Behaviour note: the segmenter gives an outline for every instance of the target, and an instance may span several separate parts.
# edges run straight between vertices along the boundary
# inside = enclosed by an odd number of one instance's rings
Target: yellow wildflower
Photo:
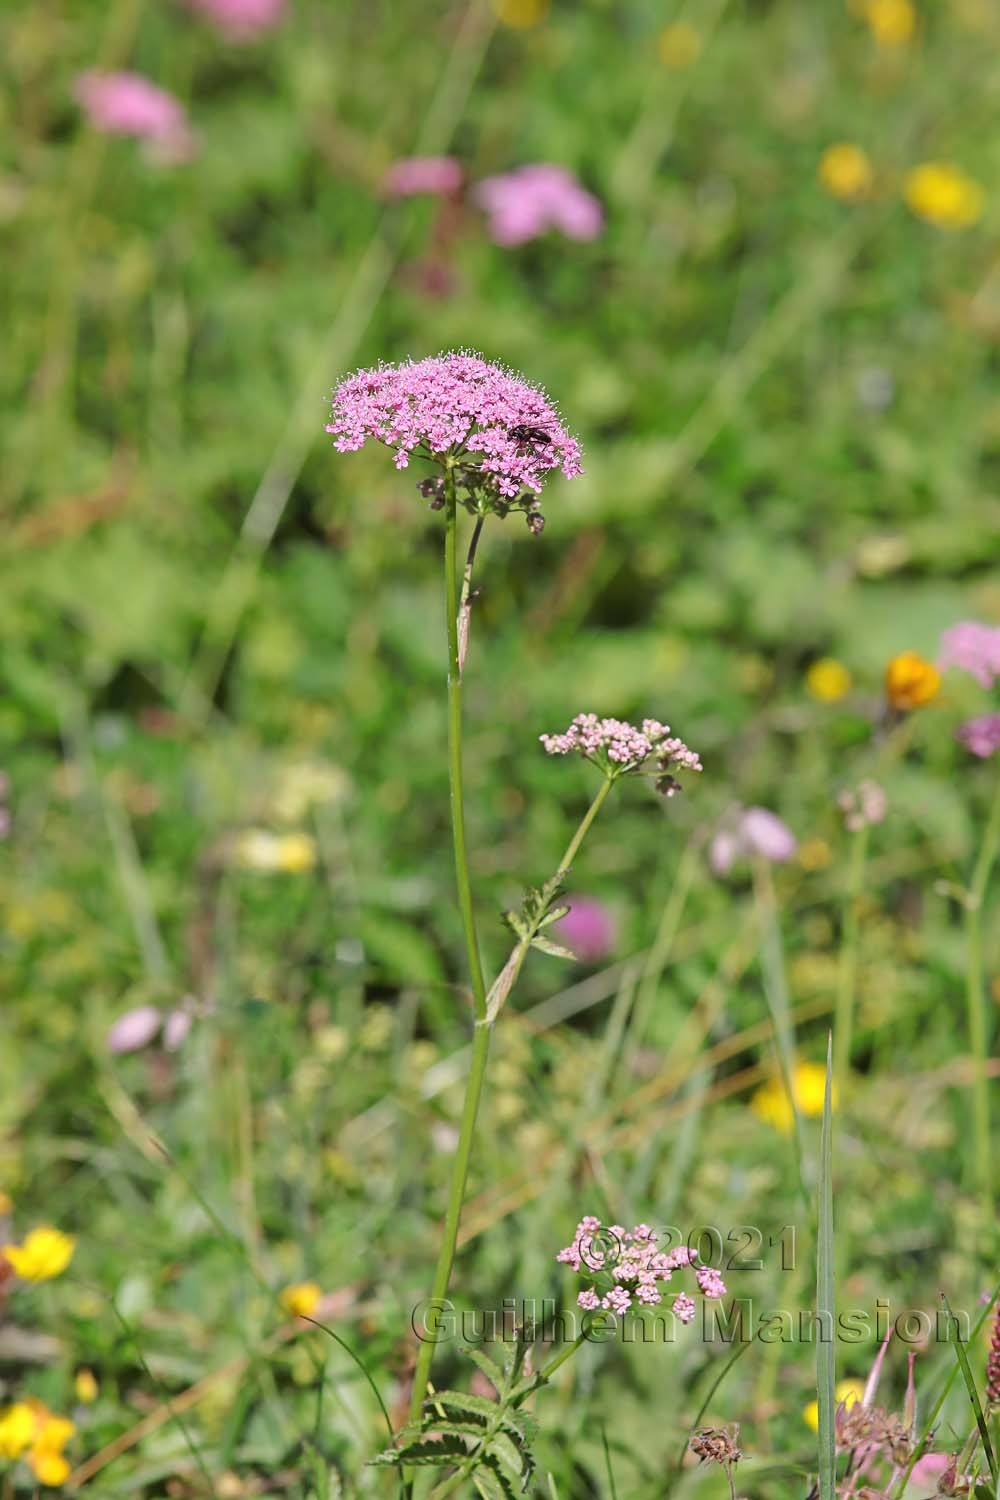
[[[671,69],[678,70],[688,67],[696,61],[702,51],[702,40],[696,29],[686,22],[677,22],[668,26],[660,33],[657,45],[659,58],[663,65]]]
[[[850,672],[843,664],[832,658],[821,658],[810,666],[806,675],[806,685],[810,695],[819,701],[830,703],[841,699],[851,690],[852,680]]]
[[[41,1281],[50,1279],[62,1273],[70,1263],[75,1249],[75,1238],[49,1226],[42,1226],[30,1231],[21,1246],[7,1245],[0,1247],[0,1252],[11,1265],[16,1275],[26,1281]]]
[[[861,198],[870,192],[874,179],[872,164],[866,153],[857,145],[846,142],[838,142],[827,147],[822,154],[817,170],[821,184],[830,195],[841,200],[849,200]]]
[[[91,1404],[96,1401],[99,1394],[99,1386],[96,1378],[92,1370],[87,1367],[83,1367],[77,1371],[74,1382],[75,1395],[82,1404]]]
[[[492,0],[494,10],[500,22],[513,29],[530,29],[541,23],[547,15],[550,7],[550,0]]]
[[[290,1285],[281,1292],[279,1299],[282,1307],[293,1316],[310,1317],[314,1314],[322,1295],[321,1288],[314,1282],[309,1281]]]
[[[892,658],[888,664],[885,676],[885,689],[887,698],[892,707],[901,711],[910,711],[931,702],[938,694],[941,678],[937,668],[914,651],[905,651]]]
[[[906,202],[913,213],[939,229],[962,229],[974,225],[982,215],[985,195],[979,184],[967,176],[958,168],[943,162],[926,162],[913,169],[906,178],[905,189]]]
[[[262,830],[247,830],[236,841],[234,848],[236,863],[245,868],[265,872],[304,873],[313,869],[317,860],[316,842],[310,834],[301,832],[278,835]]]
[[[863,1398],[864,1390],[864,1382],[851,1378],[847,1378],[838,1382],[835,1388],[835,1396],[838,1405],[842,1405],[848,1409]],[[806,1422],[814,1431],[818,1431],[818,1401],[812,1401],[803,1409],[803,1417]]]
[[[36,1432],[36,1414],[34,1408],[26,1402],[19,1402],[9,1406],[0,1413],[0,1458],[11,1460],[18,1459],[31,1444]]]
[[[916,12],[911,0],[867,0],[864,9],[865,18],[876,41],[883,47],[894,47],[903,46],[911,40],[916,27]]]
[[[794,1122],[794,1112],[782,1079],[774,1077],[756,1091],[751,1100],[751,1107],[758,1117],[784,1133],[791,1132]],[[804,1061],[795,1067],[793,1075],[793,1087],[796,1107],[800,1115],[808,1117],[822,1115],[824,1105],[826,1074],[825,1066]],[[836,1090],[832,1100],[836,1104]]]

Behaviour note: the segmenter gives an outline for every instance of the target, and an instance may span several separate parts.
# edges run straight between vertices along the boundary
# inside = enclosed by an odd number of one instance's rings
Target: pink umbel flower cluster
[[[674,769],[699,772],[703,769],[699,756],[680,739],[670,735],[670,726],[653,719],[644,719],[641,728],[616,718],[600,718],[594,713],[581,713],[574,718],[565,732],[554,734],[542,734],[539,738],[548,755],[567,755],[577,753],[598,766],[611,778],[641,770],[650,758],[654,758],[658,778],[657,787],[664,795],[671,796],[680,788],[671,773]]]
[[[110,72],[88,71],[75,80],[74,94],[93,128],[104,134],[130,136],[149,143],[155,156],[164,161],[184,160],[192,154],[194,142],[183,105],[173,96],[142,75],[129,71]]]
[[[972,674],[983,687],[988,688],[1000,677],[1000,627],[992,627],[973,621],[963,621],[945,630],[941,636],[939,662],[942,668],[954,667]]]
[[[854,789],[846,789],[838,795],[837,804],[843,815],[845,827],[851,832],[857,832],[882,822],[886,815],[888,803],[885,791],[879,784],[870,779],[865,779]]]
[[[512,171],[485,179],[476,188],[475,197],[487,215],[488,231],[496,243],[507,247],[520,245],[553,229],[578,242],[594,240],[603,227],[603,210],[599,201],[564,167],[551,163],[524,165]]]
[[[449,196],[459,193],[463,180],[462,167],[456,158],[449,156],[406,157],[393,163],[386,174],[382,186],[383,193],[390,197],[407,197],[420,195]]]
[[[221,32],[227,39],[238,42],[249,42],[276,26],[282,18],[285,7],[285,0],[185,0],[191,9],[201,14]]]
[[[594,1284],[581,1291],[577,1299],[579,1306],[586,1311],[607,1310],[623,1315],[635,1304],[654,1307],[663,1301],[665,1287],[677,1269],[692,1268],[699,1288],[705,1298],[718,1299],[726,1295],[726,1288],[718,1269],[697,1264],[697,1254],[686,1245],[664,1252],[658,1248],[656,1232],[649,1225],[639,1224],[629,1231],[620,1225],[604,1226],[596,1216],[583,1216],[577,1227],[572,1243],[557,1254],[556,1259],[578,1273],[592,1278]],[[691,1322],[695,1314],[695,1301],[683,1291],[675,1296],[672,1310],[683,1323]]]
[[[971,754],[983,759],[988,758],[1000,749],[1000,714],[994,713],[980,716],[967,721],[956,732],[956,737]]]
[[[782,820],[770,810],[760,807],[734,809],[727,816],[713,838],[709,850],[709,863],[715,875],[723,875],[740,859],[758,856],[771,862],[785,863],[793,856],[798,846],[796,837]]]
[[[371,438],[395,450],[396,468],[406,469],[413,455],[439,463],[454,479],[461,503],[474,514],[525,512],[530,529],[537,535],[544,523],[536,500],[548,475],[559,469],[568,480],[582,473],[580,446],[563,425],[558,413],[544,392],[503,367],[469,352],[450,352],[422,360],[358,371],[344,380],[332,393],[332,418],[326,428],[339,452],[357,451]],[[444,480],[423,480],[419,487],[437,509],[443,504]]]

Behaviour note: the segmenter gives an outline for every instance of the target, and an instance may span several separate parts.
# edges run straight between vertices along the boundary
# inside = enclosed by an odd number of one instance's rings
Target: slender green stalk
[[[450,801],[457,891],[477,1023],[475,1030],[457,1148],[452,1170],[442,1239],[431,1292],[432,1303],[446,1297],[452,1269],[474,1133],[488,1058],[491,1028],[486,1022],[486,990],[473,912],[465,829],[462,754],[462,686],[460,662],[457,554],[457,503],[453,472],[446,470],[445,586],[448,657],[448,744]],[[410,1410],[411,1419],[419,1420],[435,1346],[429,1339],[421,1344],[415,1371]]]
[[[780,1071],[792,1114],[792,1143],[799,1190],[807,1211],[812,1213],[812,1205],[805,1176],[804,1149],[801,1117],[795,1089],[796,1069],[796,1051],[774,887],[768,862],[761,856],[754,863],[754,887],[761,937],[761,956],[765,995],[773,1027]]]
[[[982,937],[982,907],[1000,843],[1000,779],[998,781],[967,896],[965,912],[966,956],[966,989],[969,1031],[975,1069],[972,1096],[975,1185],[981,1200],[984,1230],[993,1223],[992,1179],[987,1059],[989,1042],[986,1007]]]
[[[863,886],[870,826],[866,823],[852,835],[839,965],[834,1028],[834,1087],[836,1096],[842,1104],[846,1092],[850,1060],[857,979],[860,915],[860,903]]]
[[[832,1148],[833,1122],[832,1093],[833,1075],[832,1040],[832,1035],[828,1039],[818,1202],[817,1271],[816,1306],[818,1330],[816,1358],[818,1416],[818,1479],[820,1500],[835,1500],[836,1483],[835,1410],[835,1345],[833,1335],[835,1312],[834,1234],[833,1213]]]

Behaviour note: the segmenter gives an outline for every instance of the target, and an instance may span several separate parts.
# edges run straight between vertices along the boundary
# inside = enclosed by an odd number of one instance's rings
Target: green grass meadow
[[[35,1398],[74,1423],[63,1483],[47,1486],[0,1445],[0,1500],[61,1491],[104,1499],[393,1496],[398,1473],[367,1464],[389,1437],[406,1419],[416,1353],[413,1312],[429,1295],[455,1152],[473,1022],[449,826],[441,519],[381,446],[339,455],[325,432],[331,386],[354,368],[468,347],[544,385],[584,447],[584,476],[549,481],[540,538],[516,515],[487,525],[479,552],[464,705],[467,838],[484,967],[494,977],[511,948],[500,914],[551,874],[597,786],[591,768],[545,756],[537,740],[580,712],[668,721],[706,765],[667,801],[636,778],[617,786],[572,868],[568,889],[605,907],[615,939],[594,963],[532,953],[494,1032],[449,1298],[471,1327],[510,1297],[573,1310],[578,1280],[554,1259],[582,1216],[670,1227],[717,1260],[752,1334],[745,1346],[699,1316],[675,1338],[587,1343],[535,1397],[533,1500],[724,1500],[727,1472],[684,1451],[693,1427],[740,1425],[735,1494],[755,1500],[817,1497],[817,1347],[799,1328],[816,1303],[823,1075],[834,1012],[853,1011],[852,1046],[830,1112],[836,1310],[864,1316],[819,1381],[865,1380],[891,1324],[877,1400],[902,1415],[913,1351],[918,1436],[934,1415],[936,1453],[960,1450],[976,1423],[954,1345],[938,1335],[941,1295],[981,1327],[964,1347],[981,1402],[995,1282],[1000,876],[991,881],[1000,760],[970,756],[955,730],[1000,703],[967,672],[945,671],[933,699],[907,713],[886,701],[885,669],[902,652],[937,660],[941,632],[963,619],[1000,627],[1000,11],[993,0],[917,0],[903,37],[879,33],[879,5],[829,0],[289,0],[279,26],[238,45],[177,0],[9,0],[0,10],[0,230],[4,245],[0,428],[0,760],[8,825],[0,850],[0,1247],[45,1224],[77,1237],[71,1264],[50,1280],[0,1279],[0,1410]],[[388,199],[381,183],[400,157],[452,154],[471,184],[530,162],[562,163],[604,206],[600,236],[497,245],[474,197]],[[73,95],[80,73],[129,68],[180,98],[193,132],[189,159],[172,162],[88,126]],[[710,868],[713,834],[750,805],[776,812],[798,840],[791,859]],[[915,210],[909,174],[945,162],[982,191],[963,225]],[[112,1051],[108,1031],[125,1012],[152,1005],[191,1022],[181,1045]],[[933,1496],[902,1465],[835,1481],[840,1496]],[[863,190],[837,196],[819,170],[833,143],[860,146],[871,169]],[[886,817],[861,835],[846,828],[838,797],[869,777],[886,791]],[[434,1352],[433,1385],[486,1392],[458,1334]],[[786,1068],[813,1080],[794,1128],[772,1111]],[[316,1282],[324,1331],[290,1317],[281,1292]],[[999,1493],[980,1443],[978,1497]],[[827,658],[841,665],[836,693],[822,691]]]

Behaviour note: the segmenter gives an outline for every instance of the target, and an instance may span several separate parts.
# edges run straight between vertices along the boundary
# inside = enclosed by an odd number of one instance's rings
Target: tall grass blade
[[[818,1203],[817,1286],[816,1306],[818,1331],[816,1361],[818,1413],[818,1472],[820,1500],[835,1500],[835,1347],[833,1335],[835,1315],[833,1198],[832,1181],[832,1083],[833,1069],[831,1032],[828,1036],[827,1065],[822,1131]]]
[[[957,1336],[952,1341],[959,1368],[963,1377],[979,1430],[992,1479],[995,1486],[998,1478],[997,1464],[987,1424],[965,1348],[961,1338]],[[949,1317],[953,1319],[952,1311],[946,1295],[942,1291],[941,1298]]]

